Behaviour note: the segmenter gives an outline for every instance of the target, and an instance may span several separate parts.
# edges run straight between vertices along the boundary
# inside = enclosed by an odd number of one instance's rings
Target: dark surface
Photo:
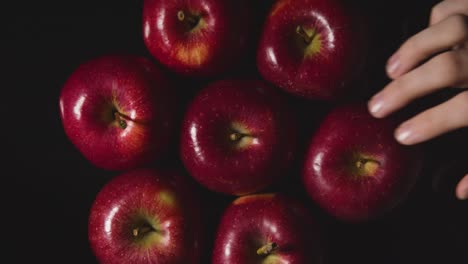
[[[115,172],[105,172],[94,167],[83,158],[65,137],[59,118],[58,98],[61,86],[72,71],[85,60],[108,53],[131,53],[149,57],[142,40],[141,23],[141,1],[63,1],[55,3],[44,1],[22,1],[1,10],[7,13],[6,29],[2,30],[3,57],[2,94],[1,108],[3,124],[3,154],[8,158],[3,160],[2,206],[3,240],[8,246],[2,251],[12,256],[15,263],[45,262],[50,263],[94,263],[95,259],[89,248],[87,237],[88,210],[98,191]],[[461,130],[443,136],[426,144],[427,162],[421,179],[405,203],[382,219],[365,224],[351,225],[332,220],[314,206],[310,206],[322,222],[329,246],[329,263],[468,263],[468,202],[457,201],[454,196],[454,188],[457,181],[468,169],[466,155],[468,147],[467,130]],[[387,81],[384,74],[384,61],[403,39],[423,28],[427,22],[431,1],[422,1],[424,5],[411,1],[368,1],[361,6],[370,14],[372,39],[367,74],[363,81],[368,91],[381,89]],[[304,139],[314,128],[329,106],[321,103],[297,100],[304,122]],[[214,217],[231,198],[208,193],[205,198],[210,198],[205,207],[213,214],[206,226],[216,227],[218,218]],[[453,95],[448,91],[414,102],[407,112],[423,109]],[[202,81],[181,80],[179,86],[185,99],[189,99]],[[303,195],[296,172],[291,171],[292,181],[281,186],[284,190]],[[252,63],[244,73],[257,75]],[[356,98],[368,98],[370,92],[356,94]],[[176,158],[173,165],[179,164]]]

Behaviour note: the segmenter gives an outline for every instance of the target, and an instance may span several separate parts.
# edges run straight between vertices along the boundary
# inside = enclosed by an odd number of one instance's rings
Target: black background
[[[2,240],[8,244],[7,255],[11,254],[16,263],[44,262],[49,263],[96,263],[87,241],[87,220],[89,209],[97,193],[109,178],[118,173],[99,170],[88,163],[70,143],[63,132],[59,115],[58,100],[61,87],[71,72],[82,62],[101,55],[113,53],[131,53],[151,58],[143,43],[141,28],[142,1],[40,1],[25,1],[3,8],[7,18],[6,29],[2,33],[3,51],[3,74],[1,108],[3,151],[2,194]],[[317,213],[327,238],[329,262],[335,263],[468,263],[468,203],[457,201],[454,196],[454,185],[466,170],[467,130],[460,130],[440,137],[423,145],[428,155],[422,178],[404,203],[384,218],[363,224],[344,224],[329,218],[307,201],[313,211]],[[384,61],[403,40],[426,25],[433,1],[355,1],[356,6],[370,15],[369,63],[364,84],[371,90],[379,90],[388,81],[384,74]],[[305,137],[313,129],[319,116],[329,107],[318,102],[304,102],[298,99],[290,99],[298,101],[303,119]],[[205,194],[210,201],[204,206],[211,211],[212,220],[206,225],[216,227],[217,215],[232,197]],[[448,90],[414,103],[409,109],[409,113],[426,108],[454,94]],[[180,80],[179,89],[187,101],[204,81]],[[258,0],[255,5],[258,10],[258,21],[262,20],[262,12],[268,8],[267,0]],[[298,181],[285,186],[285,190],[304,195]],[[253,66],[247,68],[248,74],[257,75]],[[365,93],[356,97],[363,99],[372,93]]]

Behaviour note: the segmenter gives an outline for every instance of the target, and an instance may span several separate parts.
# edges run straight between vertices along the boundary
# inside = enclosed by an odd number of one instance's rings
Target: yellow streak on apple
[[[260,263],[265,264],[281,264],[285,262],[277,256],[273,254],[271,255],[269,255]]]
[[[198,43],[194,45],[196,46],[189,47],[185,45],[179,45],[176,49],[176,55],[177,59],[186,64],[192,66],[197,66],[202,64],[205,63],[208,58],[208,47],[206,44],[202,43]]]
[[[156,197],[159,202],[163,204],[168,206],[173,207],[176,205],[176,200],[175,196],[172,192],[168,191],[161,191]]]
[[[278,1],[276,5],[275,5],[270,13],[270,17],[271,15],[272,17],[276,15],[279,11],[289,4],[291,0],[284,0],[282,1]]]
[[[271,199],[276,195],[272,193],[268,193],[266,194],[261,194],[249,195],[238,198],[232,203],[235,205],[239,205],[248,202],[252,200],[259,200],[257,199],[266,200]]]

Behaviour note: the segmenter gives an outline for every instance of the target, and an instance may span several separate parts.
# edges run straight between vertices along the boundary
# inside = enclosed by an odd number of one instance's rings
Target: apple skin
[[[350,83],[354,82],[361,73],[366,61],[366,38],[368,30],[364,25],[364,20],[356,10],[352,9],[339,0],[280,0],[275,3],[266,19],[258,46],[257,57],[257,67],[263,78],[290,93],[310,99],[329,101],[338,101],[349,91]],[[305,44],[304,32],[307,32],[310,44]],[[304,31],[300,35],[297,31],[299,25]],[[316,34],[311,39],[313,30]]]
[[[290,166],[296,150],[297,124],[293,111],[275,88],[271,87],[261,80],[221,80],[210,84],[200,91],[190,104],[186,112],[182,125],[180,145],[180,155],[183,162],[190,175],[196,179],[200,184],[213,191],[226,194],[242,195],[259,191],[269,186],[285,175],[284,173]],[[232,133],[246,133],[240,140],[231,140]]]
[[[100,263],[136,263],[175,264],[189,263],[193,264],[200,263],[200,257],[203,250],[203,232],[199,198],[196,187],[186,178],[174,171],[163,171],[146,168],[141,168],[121,174],[112,179],[100,190],[91,208],[89,217],[88,234],[90,244],[93,251]]]
[[[143,10],[143,23],[144,41],[147,48],[154,57],[168,68],[180,74],[201,77],[210,77],[224,73],[236,66],[240,65],[247,48],[251,43],[252,36],[251,32],[252,20],[251,3],[246,0],[231,1],[209,0],[145,0]],[[188,18],[197,19],[196,26],[190,25]],[[179,11],[184,12],[185,17],[183,21],[179,20]]]
[[[319,263],[323,256],[323,250],[318,223],[311,214],[300,202],[281,194],[275,193],[257,194],[244,196],[236,199],[225,211],[218,226],[212,260],[212,264],[279,264],[283,263],[296,264],[310,264]],[[270,243],[275,243],[277,247],[268,254],[257,254],[257,250]]]
[[[160,70],[148,60],[142,57],[129,55],[109,55],[90,60],[80,65],[71,75],[62,88],[60,96],[60,111],[62,122],[65,132],[69,139],[85,158],[97,167],[108,170],[127,170],[141,166],[159,158],[168,148],[168,144],[174,131],[175,118],[173,109],[176,101],[169,81]]]
[[[321,207],[331,215],[342,221],[357,222],[367,221],[380,217],[391,210],[405,199],[417,181],[421,171],[423,159],[423,153],[419,146],[410,147],[399,144],[394,138],[393,133],[398,123],[396,118],[376,119],[369,114],[365,104],[356,103],[339,106],[329,112],[319,126],[312,138],[307,151],[303,173],[303,183],[310,197]]]

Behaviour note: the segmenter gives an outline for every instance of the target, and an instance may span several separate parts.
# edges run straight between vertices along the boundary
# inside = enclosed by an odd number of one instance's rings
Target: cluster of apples
[[[89,219],[89,242],[98,260],[103,263],[200,263],[201,253],[211,249],[212,264],[270,263],[319,263],[321,259],[320,231],[310,210],[298,200],[279,192],[263,193],[266,188],[287,178],[294,160],[303,160],[302,178],[304,187],[312,200],[332,216],[344,221],[364,221],[380,216],[395,207],[409,192],[417,179],[421,166],[421,153],[416,149],[400,145],[392,138],[396,122],[392,119],[375,119],[369,115],[364,103],[341,103],[328,113],[311,136],[304,157],[299,157],[297,136],[301,126],[279,89],[303,98],[326,101],[342,100],[352,91],[352,80],[356,79],[363,63],[358,55],[364,44],[365,26],[356,14],[340,0],[278,0],[265,18],[259,39],[253,37],[249,29],[255,16],[249,0],[224,1],[220,0],[145,0],[143,10],[143,38],[148,49],[160,66],[141,56],[125,55],[102,56],[85,62],[74,71],[64,85],[60,97],[61,118],[66,135],[86,159],[99,168],[121,172],[101,189],[91,209]],[[204,224],[198,188],[236,197],[220,219],[213,248],[205,248]],[[176,113],[180,104],[172,82],[162,67],[171,71],[182,78],[186,76],[207,78],[213,80],[195,96],[187,107],[183,120],[178,120]],[[172,135],[179,135],[180,158],[186,170],[196,181],[192,182],[176,169],[150,167],[151,162],[162,158],[171,147]],[[251,46],[256,46],[257,66],[260,76],[256,79],[216,79],[221,75],[240,66]]]

